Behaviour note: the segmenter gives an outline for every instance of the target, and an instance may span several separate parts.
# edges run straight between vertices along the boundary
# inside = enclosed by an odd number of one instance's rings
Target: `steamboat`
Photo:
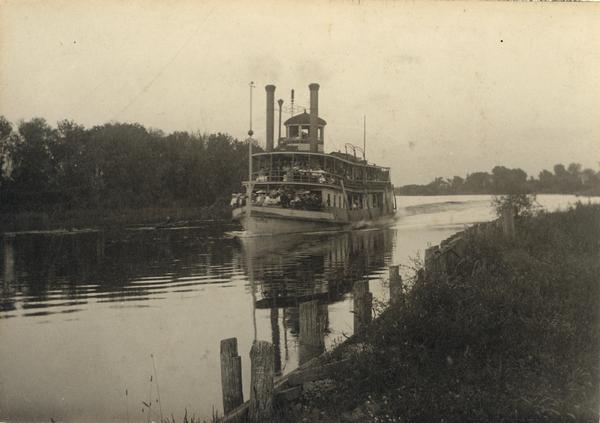
[[[279,132],[277,147],[274,143],[275,85],[266,85],[266,148],[264,152],[252,153],[253,140],[249,138],[249,179],[244,182],[245,194],[234,194],[231,202],[233,219],[239,221],[247,233],[254,235],[347,230],[388,223],[393,218],[396,208],[394,192],[390,177],[390,169],[370,163],[366,160],[364,149],[347,143],[344,152],[324,153],[324,137],[326,121],[318,115],[318,83],[309,84],[310,98],[310,111],[293,115],[284,122],[285,136],[281,136],[281,113],[283,100],[279,100]]]

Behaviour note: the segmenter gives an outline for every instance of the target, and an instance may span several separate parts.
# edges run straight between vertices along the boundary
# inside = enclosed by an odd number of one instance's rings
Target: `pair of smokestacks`
[[[315,83],[309,84],[310,96],[310,124],[309,129],[310,151],[315,153],[318,152],[318,96],[319,84]],[[276,87],[273,85],[268,85],[265,87],[266,93],[266,151],[273,151],[274,147],[274,94]],[[284,101],[280,100],[278,102],[280,109],[280,120],[279,124],[281,128],[281,107]]]

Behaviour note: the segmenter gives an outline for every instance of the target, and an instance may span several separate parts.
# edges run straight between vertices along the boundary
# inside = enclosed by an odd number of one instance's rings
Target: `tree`
[[[527,174],[521,169],[509,169],[503,166],[497,166],[492,169],[493,183],[493,192],[499,194],[515,194],[524,193],[528,191],[527,182]]]
[[[10,136],[12,133],[12,125],[4,116],[0,116],[0,189],[2,186],[3,182],[7,176],[10,169],[8,169],[10,161],[9,154]]]
[[[55,204],[58,200],[58,186],[56,164],[52,155],[52,149],[56,140],[56,131],[50,127],[43,118],[35,118],[27,122],[21,122],[18,127],[19,137],[15,137],[14,142],[10,147],[9,153],[14,167],[11,176],[11,182],[8,188],[9,203],[18,206],[37,210],[47,204]]]
[[[494,195],[492,198],[492,206],[494,209],[497,216],[502,218],[504,210],[513,210],[515,217],[529,217],[535,214],[535,213],[540,207],[536,200],[536,194],[528,194],[520,193],[518,194]]]
[[[491,187],[492,180],[491,175],[486,172],[476,172],[471,174],[467,175],[464,185],[467,193],[476,194],[483,193],[487,193]]]

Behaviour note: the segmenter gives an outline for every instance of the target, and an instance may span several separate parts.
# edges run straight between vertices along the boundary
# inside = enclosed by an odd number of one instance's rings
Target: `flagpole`
[[[249,218],[251,214],[252,196],[252,175],[253,171],[252,166],[252,146],[253,142],[252,135],[253,137],[252,122],[252,91],[255,86],[253,80],[249,84],[250,95],[249,112],[249,130],[248,132],[249,138],[247,139],[248,143],[248,161],[249,159],[248,168],[248,181],[246,187],[247,204],[247,218]]]

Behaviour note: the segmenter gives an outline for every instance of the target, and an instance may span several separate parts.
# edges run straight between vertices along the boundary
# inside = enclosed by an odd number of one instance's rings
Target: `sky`
[[[296,92],[296,105],[308,107],[309,83],[319,82],[319,115],[327,120],[325,150],[343,152],[345,143],[363,144],[363,116],[366,116],[367,156],[370,162],[391,167],[394,184],[427,183],[437,176],[450,176],[490,170],[496,165],[521,168],[533,176],[557,163],[575,162],[599,170],[600,153],[600,3],[397,2],[285,1],[102,0],[0,0],[0,113],[12,122],[41,116],[54,126],[61,119],[70,119],[89,127],[111,121],[134,122],[165,131],[224,132],[245,140],[249,125],[249,82],[253,80],[253,127],[257,140],[264,145],[265,125],[265,84],[276,84],[275,96],[289,106],[291,88]]]

